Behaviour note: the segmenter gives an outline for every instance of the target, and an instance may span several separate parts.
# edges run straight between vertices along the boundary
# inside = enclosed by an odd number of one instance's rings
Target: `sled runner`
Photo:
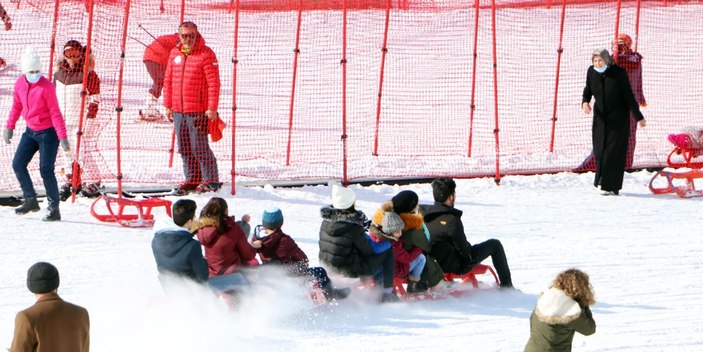
[[[703,196],[703,190],[696,189],[695,184],[695,179],[703,179],[703,169],[691,169],[687,168],[675,169],[666,168],[657,172],[650,181],[649,188],[652,193],[657,194],[675,193],[681,197],[684,198]],[[664,180],[664,187],[659,186],[662,182]]]
[[[429,291],[416,294],[407,294],[406,287],[409,280],[402,278],[394,277],[394,292],[403,300],[432,300],[445,298],[450,295],[456,297],[460,296],[467,291],[463,286],[471,282],[472,288],[479,288],[479,281],[476,276],[486,275],[490,273],[495,281],[496,285],[500,284],[497,276],[492,267],[482,264],[478,264],[473,267],[471,271],[463,275],[449,273],[445,274],[444,280],[449,281],[454,281],[459,280],[459,288],[453,291],[446,292],[433,292]]]
[[[172,217],[171,210],[171,201],[159,198],[132,199],[117,197],[103,193],[95,200],[91,206],[91,214],[97,219],[103,222],[116,222],[122,226],[135,228],[152,227],[155,221],[152,212],[153,207],[164,207],[168,215]],[[107,213],[98,213],[98,204],[104,202]]]

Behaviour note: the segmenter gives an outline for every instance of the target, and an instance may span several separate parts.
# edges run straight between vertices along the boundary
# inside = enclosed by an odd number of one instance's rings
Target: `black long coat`
[[[635,99],[625,70],[613,63],[603,74],[596,72],[592,65],[587,71],[586,85],[583,92],[583,102],[590,102],[591,98],[595,98],[593,113],[592,140],[594,153],[596,160],[596,173],[594,185],[606,191],[619,191],[622,187],[623,178],[625,167],[630,129],[629,111],[638,122],[644,118]]]

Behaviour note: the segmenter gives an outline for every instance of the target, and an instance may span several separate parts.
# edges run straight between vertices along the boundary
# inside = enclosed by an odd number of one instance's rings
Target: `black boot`
[[[339,289],[335,288],[336,289],[332,289],[331,296],[332,300],[333,299],[341,300],[347,298],[351,292],[351,288],[343,288]]]
[[[60,211],[58,206],[49,206],[49,207],[46,214],[42,219],[42,221],[60,221],[61,219]]]
[[[326,299],[329,300],[336,299],[340,299],[338,300],[344,299],[350,295],[351,289],[347,288],[337,289],[332,287],[331,281],[327,281],[326,285],[321,288]]]
[[[40,210],[37,199],[36,197],[28,197],[26,198],[25,198],[21,205],[16,208],[15,209],[15,213],[19,215],[23,215],[29,212],[35,212]]]
[[[427,291],[429,289],[427,281],[422,280],[418,281],[410,281],[409,279],[406,291],[409,294],[419,293]]]
[[[71,183],[67,183],[63,185],[62,185],[59,190],[59,196],[61,201],[66,201],[71,195]]]

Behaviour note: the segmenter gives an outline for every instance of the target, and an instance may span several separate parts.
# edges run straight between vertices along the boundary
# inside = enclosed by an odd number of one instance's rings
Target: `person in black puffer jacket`
[[[376,278],[377,283],[382,280],[384,292],[382,302],[394,302],[400,300],[392,293],[395,258],[392,251],[388,250],[378,254],[375,253],[367,237],[367,228],[370,223],[363,212],[354,208],[356,197],[352,190],[334,185],[332,191],[332,205],[321,207],[322,224],[320,229],[319,250],[319,259],[321,263],[348,277],[359,277],[366,279],[372,276]]]

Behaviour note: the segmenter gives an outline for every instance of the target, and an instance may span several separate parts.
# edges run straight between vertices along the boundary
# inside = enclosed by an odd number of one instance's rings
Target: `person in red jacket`
[[[644,57],[639,53],[632,50],[632,40],[630,36],[621,32],[618,36],[617,41],[613,41],[613,51],[617,53],[617,64],[625,70],[635,99],[640,107],[646,107],[647,103],[643,93],[643,86],[641,61]],[[636,144],[636,135],[638,124],[635,119],[634,115],[630,114],[630,132],[628,142],[628,149],[626,157],[626,169],[631,171],[633,163]]]
[[[315,279],[320,286],[324,295],[328,299],[343,299],[347,297],[351,290],[348,288],[337,289],[333,287],[332,283],[325,269],[321,267],[309,267],[309,261],[307,256],[298,246],[292,237],[282,232],[282,228],[284,218],[281,210],[276,207],[269,207],[264,212],[262,218],[262,225],[258,226],[255,232],[256,239],[252,242],[252,246],[256,249],[264,264],[275,264],[282,265],[287,267],[291,275],[296,276],[309,276]]]
[[[174,123],[179,149],[182,159],[186,180],[178,186],[178,190],[184,192],[195,190],[200,193],[220,190],[221,185],[219,181],[217,162],[208,142],[208,121],[216,121],[218,116],[217,110],[219,101],[220,83],[218,63],[215,53],[206,44],[193,22],[184,22],[179,27],[180,42],[171,50],[164,80],[163,92],[167,118]]]
[[[153,82],[145,102],[145,107],[140,110],[140,118],[151,121],[165,118],[156,108],[158,99],[161,95],[163,86],[166,69],[171,50],[176,47],[179,40],[179,34],[175,33],[157,37],[152,43],[146,46],[143,57],[143,62]]]
[[[241,266],[246,266],[248,262],[255,258],[256,252],[248,242],[247,237],[236,223],[233,216],[229,216],[227,203],[224,199],[217,197],[212,197],[202,210],[197,224],[191,230],[197,229],[197,238],[205,249],[205,258],[207,263],[209,276],[208,283],[211,287],[224,292],[233,287],[249,286],[248,282],[240,270]]]

